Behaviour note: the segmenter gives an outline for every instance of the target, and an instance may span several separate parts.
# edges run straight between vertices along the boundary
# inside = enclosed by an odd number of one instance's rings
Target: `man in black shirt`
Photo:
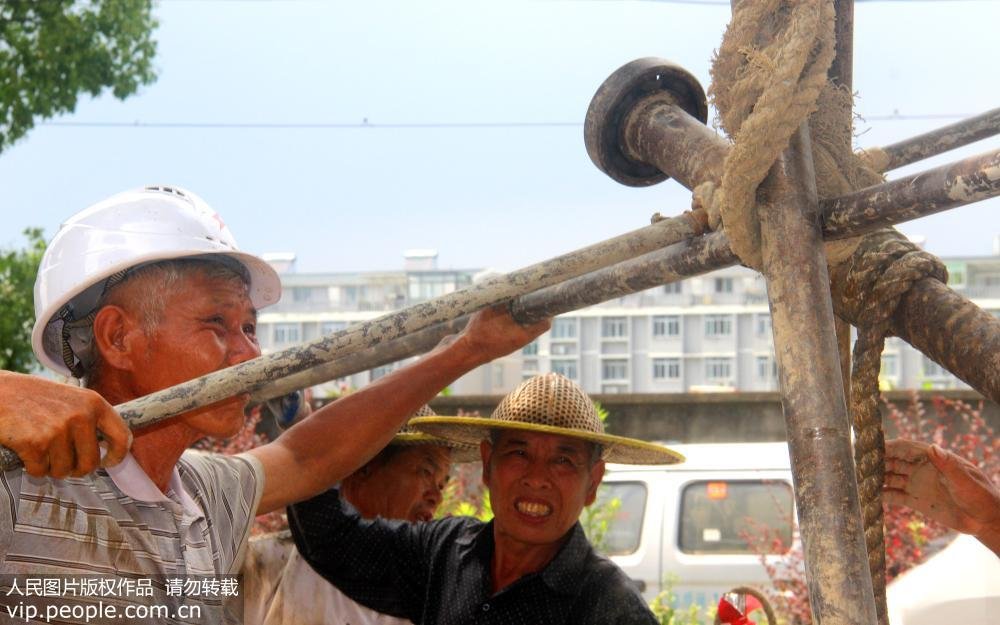
[[[532,377],[504,399],[490,418],[432,417],[413,419],[411,426],[455,442],[480,442],[484,483],[490,490],[494,520],[485,524],[469,517],[457,517],[419,524],[380,520],[364,520],[333,491],[289,508],[289,522],[300,553],[313,568],[351,598],[374,609],[424,624],[499,623],[510,625],[615,623],[652,625],[657,622],[633,584],[615,564],[594,552],[577,520],[584,507],[593,503],[604,472],[604,461],[645,464],[682,462],[683,457],[661,446],[605,434],[592,402],[578,385],[556,373]]]

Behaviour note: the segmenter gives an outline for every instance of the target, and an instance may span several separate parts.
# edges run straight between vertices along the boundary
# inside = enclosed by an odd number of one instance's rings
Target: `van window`
[[[789,484],[781,480],[758,480],[754,481],[696,481],[685,486],[681,494],[679,544],[683,552],[695,554],[716,553],[734,554],[785,553],[791,546],[793,522],[793,494]]]
[[[585,510],[581,520],[586,525],[598,525],[599,527],[589,528],[588,534],[598,551],[605,555],[625,555],[633,553],[638,549],[640,540],[647,495],[646,486],[640,482],[603,482],[600,487],[594,504]]]

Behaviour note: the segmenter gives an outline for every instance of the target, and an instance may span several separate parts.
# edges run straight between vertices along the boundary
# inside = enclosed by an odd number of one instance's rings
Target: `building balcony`
[[[970,299],[1000,299],[1000,285],[964,285],[962,286],[953,287],[956,292],[960,293]]]
[[[324,313],[347,312],[376,312],[397,310],[404,307],[407,303],[403,298],[396,300],[380,302],[362,301],[347,303],[333,303],[329,301],[304,301],[282,300],[266,309],[267,313]]]

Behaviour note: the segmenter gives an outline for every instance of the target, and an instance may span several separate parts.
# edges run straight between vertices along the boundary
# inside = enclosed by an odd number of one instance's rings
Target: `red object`
[[[710,500],[719,500],[726,499],[728,491],[727,484],[726,482],[707,482],[707,495]]]
[[[719,601],[717,614],[721,622],[730,625],[756,625],[756,623],[743,614],[723,596]],[[759,602],[753,596],[747,596],[747,602],[748,612],[759,606]]]

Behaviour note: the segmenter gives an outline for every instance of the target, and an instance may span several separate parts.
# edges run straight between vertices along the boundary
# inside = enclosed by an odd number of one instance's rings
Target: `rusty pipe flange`
[[[703,88],[694,76],[681,67],[669,61],[654,57],[646,57],[627,63],[609,76],[595,93],[587,112],[584,129],[586,149],[594,164],[613,179],[627,186],[647,186],[659,183],[669,177],[655,166],[631,158],[624,149],[623,132],[626,118],[636,105],[650,97],[668,95],[670,99],[689,114],[703,123],[707,122],[707,103]]]

